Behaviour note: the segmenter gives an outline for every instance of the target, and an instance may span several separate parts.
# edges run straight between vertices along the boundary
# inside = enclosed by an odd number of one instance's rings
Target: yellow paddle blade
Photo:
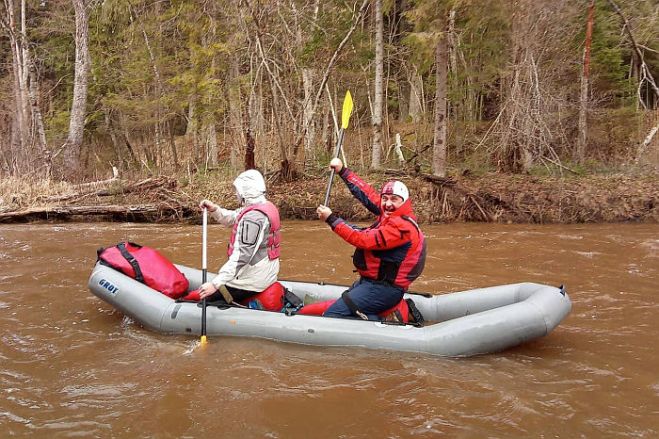
[[[353,101],[351,95],[349,91],[347,91],[343,102],[342,115],[342,122],[341,129],[348,129],[349,121],[353,107]]]
[[[201,335],[200,341],[200,345],[204,346],[205,345],[207,344],[207,337],[208,336],[204,335],[202,337]]]

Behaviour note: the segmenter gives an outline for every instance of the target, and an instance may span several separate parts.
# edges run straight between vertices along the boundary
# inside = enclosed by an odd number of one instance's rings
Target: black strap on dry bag
[[[135,280],[141,283],[144,283],[144,278],[139,264],[132,254],[127,250],[124,241],[116,245],[119,250],[121,254],[129,263],[132,267],[135,273]],[[129,244],[133,245],[132,243]]]

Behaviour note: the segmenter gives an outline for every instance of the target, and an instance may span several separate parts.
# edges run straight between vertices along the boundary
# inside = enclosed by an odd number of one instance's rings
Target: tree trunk
[[[585,158],[585,154],[587,139],[587,117],[588,105],[590,62],[590,55],[592,38],[592,34],[594,18],[594,0],[590,0],[588,8],[588,14],[585,41],[583,60],[583,67],[581,79],[580,100],[580,106],[578,124],[579,135],[577,147],[575,153],[575,160],[579,163],[583,163]]]
[[[245,157],[244,163],[245,170],[254,169],[256,168],[255,161],[255,140],[251,133],[251,131],[248,127],[245,133],[246,142]]]
[[[16,110],[12,114],[10,150],[9,154],[12,162],[11,172],[26,172],[27,170],[24,166],[28,156],[27,149],[30,144],[28,116],[29,108],[25,57],[27,52],[24,46],[27,44],[25,29],[25,0],[21,1],[21,28],[19,29],[16,22],[16,7],[13,0],[4,0],[7,16],[1,22],[9,37],[12,56],[13,92]]]
[[[398,120],[401,122],[406,122],[409,115],[410,101],[409,103],[410,93],[410,89],[411,89],[409,80],[405,77],[398,78],[398,107],[399,111],[398,116]]]
[[[76,176],[79,170],[80,151],[83,139],[87,95],[88,77],[90,66],[90,59],[88,45],[88,24],[85,0],[72,0],[75,12],[76,31],[75,36],[75,65],[73,95],[70,117],[68,137],[64,146],[64,169],[66,178],[70,179]]]
[[[254,79],[255,80],[250,90],[247,109],[248,111],[247,120],[249,120],[249,127],[251,134],[255,139],[261,136],[264,130],[264,126],[265,124],[263,116],[263,102],[262,89],[260,85],[260,76]]]
[[[218,153],[218,145],[217,138],[216,125],[214,120],[210,120],[207,124],[206,129],[207,161],[208,166],[212,167],[216,167],[218,163],[217,159]]]
[[[447,110],[447,70],[449,58],[447,32],[442,32],[439,36],[436,48],[435,56],[436,78],[435,113],[433,154],[432,165],[433,175],[440,177],[446,177],[446,154],[447,120],[446,116]]]
[[[383,21],[382,0],[375,0],[375,71],[374,94],[374,100],[372,118],[373,137],[372,144],[371,169],[379,169],[381,165],[382,145],[382,126],[383,104],[384,61]]]
[[[424,112],[423,105],[424,96],[423,85],[423,81],[421,76],[414,67],[413,70],[410,74],[409,83],[410,87],[409,90],[409,105],[408,114],[412,121],[416,123],[420,121]]]
[[[160,104],[163,91],[163,85],[159,68],[158,67],[155,54],[143,22],[140,21],[143,38],[148,52],[152,70],[155,78],[156,94],[156,110],[154,128],[154,140],[156,151],[154,152],[149,146],[147,149],[148,160],[158,167],[162,164],[162,143],[161,112]],[[157,1],[155,4],[158,5]]]
[[[240,165],[240,146],[243,142],[243,134],[244,132],[242,128],[243,124],[242,117],[242,94],[240,84],[240,71],[239,64],[240,60],[235,57],[232,60],[231,72],[232,72],[228,90],[229,110],[229,120],[231,139],[229,144],[230,152],[230,161],[232,168],[237,170]]]
[[[516,173],[529,171],[536,157],[549,150],[552,133],[547,127],[547,108],[543,107],[544,97],[541,91],[540,76],[534,52],[540,45],[541,33],[548,22],[539,22],[538,5],[531,0],[516,0],[511,5],[511,72],[502,82],[502,94],[505,99],[495,123],[501,123],[496,159],[498,168]]]
[[[112,111],[108,108],[105,108],[103,112],[104,116],[105,128],[108,133],[110,137],[111,142],[115,152],[116,160],[115,164],[123,169],[123,164],[128,162],[123,158],[122,150],[117,137],[116,132],[111,122],[110,111]]]
[[[12,168],[11,164],[10,155],[6,148],[6,144],[3,139],[0,139],[0,158],[2,158],[2,164],[0,164],[0,175],[5,174],[11,174],[11,170]]]
[[[39,107],[38,94],[39,96],[38,81],[35,70],[33,65],[31,64],[29,78],[30,83],[29,90],[29,94],[31,109],[32,120],[36,133],[36,140],[38,147],[38,152],[41,164],[44,170],[43,177],[47,179],[51,177],[52,169],[52,162],[50,150],[48,149],[42,115]]]
[[[252,117],[249,102],[248,105],[244,106],[244,113],[243,117],[245,142],[244,167],[245,170],[254,169],[255,167],[255,140],[253,136],[252,127],[253,123],[251,119]]]
[[[320,144],[323,145],[323,149],[330,143],[331,133],[333,131],[333,127],[330,122],[331,112],[332,114],[331,102],[325,109],[323,113],[322,123],[321,138]]]
[[[304,167],[306,168],[308,162],[314,158],[314,151],[316,131],[316,126],[314,122],[315,109],[314,108],[314,81],[316,74],[315,70],[307,65],[301,67],[302,82],[304,95],[302,114],[304,142]],[[299,48],[304,47],[308,39],[303,32],[302,23],[309,19],[300,13],[294,1],[290,1],[290,5],[295,23],[295,42]],[[310,16],[311,25],[315,27],[319,9],[320,0],[315,0],[312,6],[312,13]]]
[[[457,46],[455,26],[456,13],[456,9],[452,8],[449,13],[447,33],[448,54],[449,53],[448,57],[450,61],[449,65],[451,74],[454,78],[457,77]]]
[[[172,126],[171,119],[167,125],[169,137],[170,150],[172,155],[172,161],[174,166],[174,170],[177,171],[179,170],[180,166],[175,140],[174,134],[171,124]]]
[[[118,119],[125,146],[129,153],[130,159],[130,163],[137,164],[138,160],[135,150],[130,141],[129,132],[124,121],[124,115],[120,113]]]
[[[304,138],[305,164],[304,169],[309,160],[313,159],[313,149],[315,138],[314,114],[313,103],[313,88],[314,70],[310,68],[302,68],[302,75],[304,95],[303,122]]]
[[[188,99],[187,123],[185,136],[187,145],[191,154],[191,158],[195,163],[197,167],[201,158],[199,152],[199,125],[197,111],[197,98],[195,95],[191,94]]]
[[[209,87],[206,97],[206,113],[204,119],[206,142],[206,161],[209,167],[216,167],[218,163],[218,153],[217,130],[215,116],[215,111],[213,111],[214,101],[214,91],[213,87]],[[217,25],[214,17],[216,6],[215,2],[211,2],[209,18],[209,29],[208,34],[202,37],[202,42],[207,51],[210,45],[216,44],[217,38]],[[217,76],[217,55],[213,49],[210,69],[205,75],[209,80]]]
[[[280,167],[280,174],[281,178],[287,181],[293,180],[295,176],[295,169],[288,158],[288,153],[282,133],[281,123],[280,121],[281,117],[275,109],[277,107],[273,105],[273,111],[272,116],[274,128],[276,132],[276,137],[281,156]],[[277,102],[277,88],[274,83],[274,79],[270,76],[272,98],[273,102]]]
[[[29,106],[29,91],[28,87],[29,75],[29,68],[30,62],[29,57],[27,33],[26,20],[26,0],[21,0],[21,10],[20,47],[20,64],[19,85],[21,93],[21,98],[20,107],[21,117],[23,121],[21,134],[23,150],[27,155],[31,145]]]

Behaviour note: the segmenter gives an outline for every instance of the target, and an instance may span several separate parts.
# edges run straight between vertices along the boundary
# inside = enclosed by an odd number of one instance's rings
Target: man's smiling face
[[[403,198],[397,195],[389,194],[381,194],[381,210],[385,216],[388,216],[402,205],[404,202]]]

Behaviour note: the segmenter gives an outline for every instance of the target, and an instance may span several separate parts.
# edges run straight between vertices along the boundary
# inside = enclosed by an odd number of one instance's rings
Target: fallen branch
[[[559,167],[564,169],[576,175],[581,175],[576,171],[556,161],[544,156],[540,156],[540,159],[544,161],[548,161]]]
[[[146,220],[154,216],[161,216],[180,215],[185,208],[181,206],[174,206],[163,204],[146,204],[129,206],[119,205],[112,205],[100,206],[96,205],[80,206],[68,206],[38,207],[30,208],[20,211],[0,213],[0,223],[32,221],[36,219],[53,220],[58,220],[65,219],[76,216],[108,216],[115,218],[137,220]]]
[[[150,190],[161,187],[167,187],[171,188],[176,186],[176,181],[172,178],[161,176],[162,177],[148,178],[136,183],[131,183],[124,186],[118,185],[114,187],[101,189],[94,191],[81,192],[59,195],[52,196],[40,199],[39,201],[47,202],[76,201],[91,196],[110,196],[142,191]],[[123,181],[111,179],[105,181],[106,184],[113,183],[120,183]]]
[[[471,199],[472,203],[474,203],[482,215],[486,222],[491,222],[492,220],[491,216],[486,213],[477,201],[475,195],[470,193],[469,198]]]
[[[97,187],[107,185],[119,180],[119,173],[117,168],[112,166],[113,177],[105,180],[83,183],[76,185],[77,188],[82,189],[92,187]]]
[[[457,181],[451,177],[442,177],[429,174],[418,174],[425,180],[437,185],[444,186],[449,186],[453,187],[458,185]]]
[[[161,176],[162,177],[148,178],[136,183],[132,183],[123,187],[104,189],[97,192],[98,196],[107,196],[116,195],[149,190],[162,187],[168,188],[172,188],[176,187],[177,183],[175,179],[169,177]]]
[[[644,151],[652,141],[654,137],[659,130],[659,125],[657,125],[651,129],[649,133],[644,140],[639,146],[637,152],[635,162],[638,164],[640,161],[642,154]]]
[[[385,169],[383,171],[385,175],[400,176],[415,177],[419,177],[434,184],[442,186],[455,186],[458,182],[451,177],[441,177],[430,174],[422,173],[417,173],[411,174],[405,171],[393,169]]]

